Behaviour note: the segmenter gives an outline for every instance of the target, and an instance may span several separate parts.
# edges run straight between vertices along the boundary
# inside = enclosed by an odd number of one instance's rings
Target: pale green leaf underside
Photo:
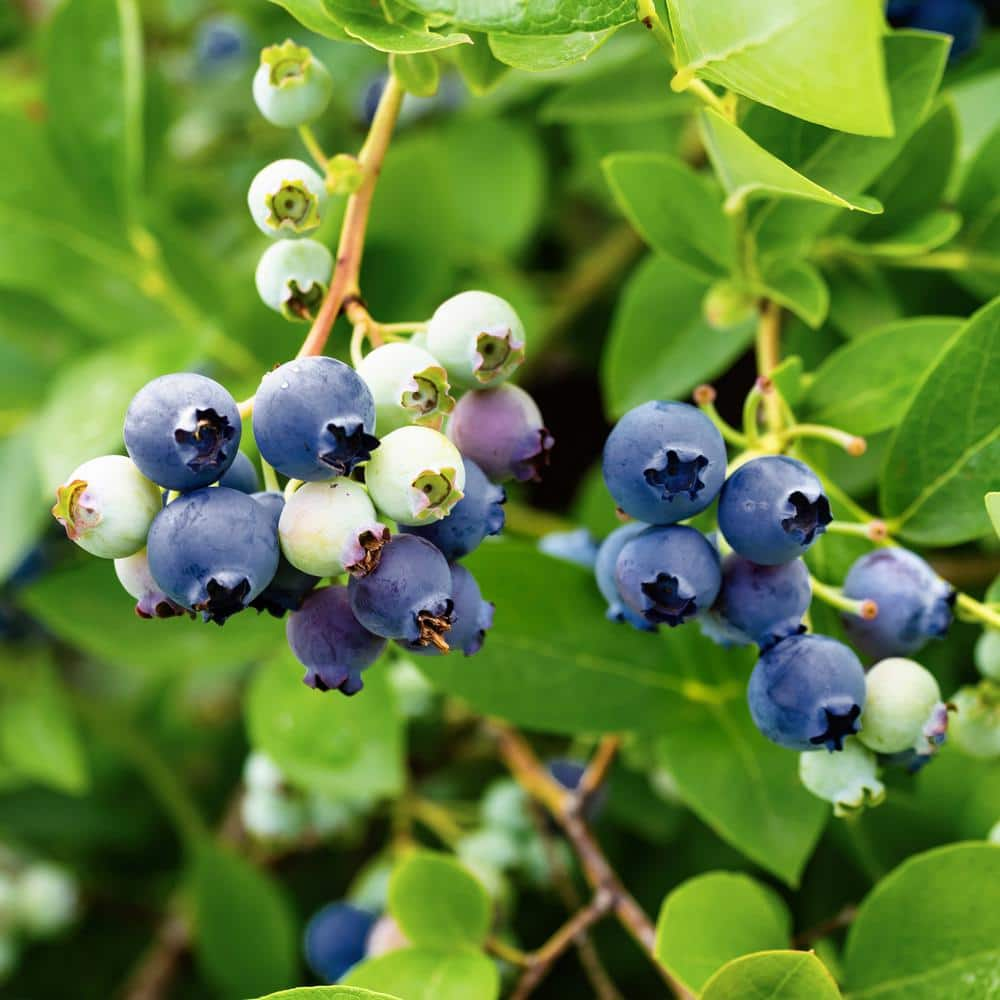
[[[837,240],[837,245],[851,253],[863,256],[884,257],[908,257],[928,252],[949,242],[961,229],[963,219],[956,211],[944,209],[932,212],[882,239],[868,241],[849,239]]]
[[[404,0],[405,5],[427,16],[442,20],[470,30],[530,35],[565,35],[576,32],[592,32],[619,26],[635,19],[635,0],[589,0],[584,4],[571,0]]]
[[[830,295],[827,284],[815,266],[806,261],[777,261],[767,267],[755,289],[758,293],[768,297],[797,315],[812,328],[817,329],[825,320],[829,311]]]
[[[585,60],[609,40],[617,29],[612,28],[600,31],[575,32],[563,35],[522,35],[493,31],[488,37],[490,49],[497,60],[508,66],[530,72],[541,72],[553,70]]]
[[[985,505],[995,531],[1000,537],[1000,492],[992,492],[987,494],[984,498]]]
[[[265,997],[256,998],[258,1000],[403,1000],[384,993],[378,993],[365,989],[341,985],[333,986],[300,987],[269,994]]]
[[[354,12],[338,13],[338,19],[346,34],[380,51],[391,53],[410,54],[434,51],[462,44],[471,44],[472,40],[467,34],[461,33],[442,34],[400,23],[391,23],[377,16]]]
[[[812,952],[790,951],[766,951],[732,960],[711,978],[701,996],[701,1000],[838,1000],[841,995],[834,981],[820,960]]]
[[[382,990],[409,1000],[496,1000],[500,990],[499,976],[495,963],[480,952],[472,951],[439,951],[415,947],[407,948],[364,961],[349,972],[346,978],[347,983],[375,990]]]

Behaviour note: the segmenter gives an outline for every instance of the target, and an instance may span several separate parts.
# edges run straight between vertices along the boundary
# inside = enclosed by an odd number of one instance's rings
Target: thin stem
[[[767,376],[759,376],[752,388],[745,398],[742,414],[743,432],[748,449],[753,449],[757,447],[760,438],[759,425],[759,414],[766,397],[773,394],[773,385]]]
[[[662,23],[655,5],[655,0],[637,0],[636,7],[636,15],[638,20],[651,32],[653,37],[664,51],[673,66],[676,58],[673,40],[670,30]]]
[[[978,255],[959,250],[944,250],[925,254],[907,257],[896,257],[888,255],[878,259],[882,266],[898,269],[961,271],[977,270],[1000,275],[1000,258],[986,255]]]
[[[311,126],[307,124],[303,124],[298,127],[299,134],[302,141],[309,153],[320,168],[325,171],[329,162],[329,158],[323,150]]]
[[[505,506],[506,529],[510,534],[536,538],[540,538],[552,532],[571,530],[575,526],[558,515],[543,511],[515,501],[508,501]]]
[[[804,423],[805,424],[795,424],[779,433],[779,439],[782,446],[795,439],[808,438],[827,441],[841,448],[850,455],[854,457],[861,456],[867,449],[867,443],[865,438],[850,434],[837,428],[824,425]]]
[[[702,80],[694,78],[683,88],[697,96],[704,103],[729,120],[733,120],[733,106],[722,99],[706,84]]]
[[[865,620],[872,620],[878,615],[878,605],[871,599],[856,600],[845,596],[841,589],[824,583],[810,575],[810,582],[813,595],[829,605],[843,612],[857,616]]]
[[[452,847],[460,840],[464,832],[462,828],[452,817],[447,809],[428,799],[415,798],[407,804],[412,817],[433,833],[445,844]]]
[[[485,949],[494,956],[510,964],[525,968],[531,966],[533,959],[532,953],[524,951],[492,935],[485,941]]]
[[[303,485],[303,481],[296,479],[289,479],[286,484],[283,492],[286,502],[290,499],[297,489]]]
[[[876,519],[859,523],[836,519],[826,526],[827,533],[849,536],[860,537],[877,544],[887,544],[889,540],[887,527],[883,521]]]
[[[352,365],[356,368],[360,366],[363,360],[363,345],[367,335],[367,327],[362,323],[357,323],[353,327],[349,350]]]
[[[383,323],[378,323],[379,331],[385,336],[392,336],[400,334],[407,334],[425,331],[427,328],[427,322],[423,321],[415,321],[411,322]]]
[[[739,448],[746,448],[749,444],[746,435],[735,429],[724,420],[718,412],[714,404],[716,393],[712,386],[705,384],[696,388],[693,394],[694,401],[702,411],[712,422],[720,432],[725,441]]]
[[[1000,612],[965,593],[958,593],[956,599],[956,606],[959,611],[964,613],[965,617],[981,623],[991,628],[1000,630]]]
[[[261,458],[261,465],[265,489],[270,492],[280,492],[280,487],[275,470],[267,461]]]
[[[606,735],[601,740],[598,747],[589,763],[576,788],[576,794],[582,805],[606,780],[622,743],[621,737],[617,735]]]
[[[808,949],[817,941],[822,940],[835,931],[848,926],[853,922],[857,915],[858,909],[855,904],[848,904],[833,916],[820,923],[797,934],[792,941],[792,946],[797,949]]]
[[[769,378],[780,362],[781,307],[768,299],[761,303],[755,347],[758,375]],[[768,426],[773,430],[780,429],[782,419],[780,399],[773,391],[765,401],[765,414]]]

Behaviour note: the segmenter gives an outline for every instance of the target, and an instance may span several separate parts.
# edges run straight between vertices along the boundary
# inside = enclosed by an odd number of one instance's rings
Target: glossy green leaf
[[[600,367],[606,413],[613,419],[650,398],[682,398],[699,384],[720,375],[751,343],[757,323],[752,316],[733,327],[714,328],[704,317],[703,300],[710,285],[664,257],[650,255],[630,276],[621,293]]]
[[[389,886],[389,909],[407,938],[416,946],[440,950],[456,950],[466,947],[480,947],[490,929],[492,905],[485,889],[458,861],[446,855],[422,850],[409,855],[395,868]]]
[[[983,494],[996,485],[1000,456],[1000,424],[997,420],[996,386],[1000,384],[1000,300],[980,310],[955,334],[918,386],[909,407],[892,440],[884,465],[880,493],[883,512],[907,539],[924,544],[948,545],[964,542],[990,532],[990,525],[982,503]]]
[[[439,951],[423,948],[407,948],[367,960],[351,970],[344,979],[348,984],[374,990],[383,990],[409,1000],[497,1000],[500,993],[499,975],[495,963],[481,953],[473,951]]]
[[[420,97],[429,97],[435,94],[439,86],[440,72],[438,64],[434,56],[428,53],[405,54],[395,53],[390,56],[390,68],[405,91]]]
[[[332,795],[356,793],[360,789],[373,798],[398,794],[403,784],[402,727],[384,664],[379,662],[363,674],[364,690],[350,699],[337,692],[320,692],[302,684],[303,667],[287,649],[259,668],[251,683],[244,706],[251,745],[269,755],[296,785]]]
[[[719,970],[706,985],[700,1000],[747,1000],[752,997],[770,1000],[838,1000],[841,995],[832,977],[821,961],[812,952],[786,951],[769,951],[746,956],[732,961]]]
[[[893,134],[893,119],[883,63],[882,39],[885,29],[881,6],[873,0],[746,0],[738,4],[708,4],[695,0],[667,0],[677,53],[676,88],[683,89],[694,77],[703,77],[782,111],[838,130],[885,137]]]
[[[728,212],[739,212],[751,197],[778,197],[802,199],[873,214],[881,212],[881,204],[875,199],[862,195],[848,196],[824,187],[780,160],[734,124],[712,109],[706,109],[699,114],[701,136],[710,159],[727,193],[724,209]]]
[[[575,32],[591,32],[618,26],[635,19],[635,7],[631,0],[593,0],[584,5],[564,0],[403,0],[406,6],[428,16],[472,30],[505,32],[528,35],[563,35]]]
[[[18,566],[34,545],[47,522],[42,486],[37,472],[34,439],[31,427],[25,426],[16,433],[0,441],[0,468],[13,471],[0,479],[0,521],[6,528],[0,535],[0,582],[4,581]]]
[[[769,298],[797,315],[813,329],[819,328],[826,319],[830,305],[830,295],[828,287],[821,274],[813,265],[805,261],[788,261],[779,259],[766,264],[760,281],[755,283],[755,290],[760,294]]]
[[[585,60],[610,39],[615,29],[600,31],[581,31],[568,34],[530,36],[493,31],[489,36],[489,45],[495,57],[502,63],[511,67],[531,72],[541,72],[554,70]]]
[[[303,987],[280,991],[257,999],[260,1000],[403,1000],[383,993],[377,993],[364,989],[341,985],[327,986]]]
[[[997,535],[1000,536],[1000,492],[993,491],[985,495],[984,500],[987,511]]]
[[[866,242],[860,240],[846,239],[836,241],[848,252],[859,256],[884,257],[908,257],[929,252],[949,242],[962,228],[962,217],[956,212],[949,210],[934,211],[881,238]],[[864,233],[861,238],[866,238],[868,234]]]
[[[959,165],[963,167],[974,159],[985,141],[1000,125],[1000,107],[995,98],[1000,81],[1000,69],[980,74],[948,88],[948,96],[958,117],[960,140],[958,152]]]
[[[782,948],[787,945],[791,931],[791,919],[784,902],[770,889],[746,875],[727,872],[709,872],[690,879],[671,891],[662,904],[657,924],[655,952],[657,960],[691,991],[698,993],[713,974],[730,960],[755,952]]]
[[[970,843],[945,846],[910,858],[881,881],[863,901],[848,936],[844,959],[847,995],[850,1000],[929,1000],[946,996],[987,997],[994,993],[1000,968],[1000,911],[996,906],[996,888],[1000,883],[1000,845]]]
[[[347,35],[383,52],[405,54],[426,53],[458,45],[471,43],[469,36],[461,32],[444,34],[428,30],[423,23],[391,22],[378,15],[352,11],[338,12],[338,20]]]
[[[270,0],[271,3],[283,8],[309,30],[326,37],[338,40],[349,40],[350,36],[346,33],[340,23],[334,17],[324,0]]]
[[[873,434],[896,426],[906,411],[914,390],[929,367],[963,322],[955,318],[913,318],[892,324],[845,345],[831,354],[816,372],[807,394],[804,414],[812,421],[832,425],[859,435]]]
[[[904,310],[885,272],[874,260],[852,259],[824,269],[824,275],[830,291],[830,324],[843,336],[853,339],[864,337],[888,324],[904,318]]]
[[[727,274],[735,262],[734,236],[717,195],[701,176],[679,160],[665,155],[637,153],[620,153],[606,158],[602,164],[606,177],[619,206],[642,237],[657,251],[671,257],[701,277],[709,279]]]
[[[497,59],[492,51],[486,34],[469,32],[473,45],[457,46],[450,51],[457,67],[470,90],[477,96],[481,96],[491,91],[504,77],[509,71],[510,67]]]
[[[189,878],[189,886],[193,907],[196,956],[205,976],[211,981],[222,996],[237,998],[259,995],[287,985],[297,978],[297,937],[293,917],[283,893],[271,876],[227,848],[213,843],[204,843],[196,852]]]

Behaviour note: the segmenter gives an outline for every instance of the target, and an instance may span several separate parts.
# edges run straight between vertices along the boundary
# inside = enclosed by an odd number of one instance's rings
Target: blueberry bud
[[[366,941],[375,921],[375,916],[347,902],[339,901],[327,904],[313,915],[305,928],[303,945],[306,962],[315,975],[323,982],[336,983],[355,965],[365,957]]]
[[[912,749],[924,755],[932,753],[943,740],[947,722],[947,715],[936,679],[919,664],[911,660],[899,658],[888,658],[874,665],[866,674],[866,704],[861,720],[862,727],[859,739],[869,748],[880,753],[890,754]]]
[[[490,480],[501,481],[514,478],[520,481],[540,480],[541,470],[547,465],[554,440],[543,424],[541,413],[532,398],[517,386],[506,384],[496,389],[466,394],[459,401],[448,423],[447,433],[464,456],[477,463]]]
[[[594,569],[597,585],[608,606],[605,613],[608,620],[619,623],[627,622],[637,629],[644,631],[653,631],[657,627],[650,623],[640,614],[634,611],[624,602],[619,589],[615,574],[619,554],[626,543],[650,527],[643,522],[633,521],[614,530],[602,543],[598,551]]]
[[[833,754],[820,754],[806,751],[800,755],[799,772],[802,783],[813,794],[833,804],[835,816],[842,818],[858,814],[866,807],[880,804],[885,798],[885,788],[877,776],[877,762],[876,755],[851,736],[844,740],[842,752]]]
[[[284,239],[271,244],[261,256],[255,272],[256,288],[262,300],[270,309],[280,312],[286,319],[309,321],[319,307],[326,293],[333,271],[333,256],[326,246],[312,239],[291,240]]]
[[[375,401],[377,426],[381,435],[412,423],[439,429],[444,415],[450,413],[456,403],[449,393],[448,374],[430,353],[410,344],[389,343],[379,347],[364,357],[357,369],[358,373],[367,384]]]
[[[115,572],[124,589],[137,600],[135,611],[140,618],[166,618],[184,614],[185,610],[167,597],[153,578],[149,568],[146,549],[143,549],[133,555],[115,560]]]
[[[250,213],[259,229],[271,238],[301,235],[315,229],[320,225],[325,209],[327,194],[323,180],[315,170],[303,161],[295,159],[282,159],[273,162],[258,172],[250,186],[247,199]]]
[[[492,627],[495,607],[492,603],[483,600],[479,586],[472,574],[458,563],[452,563],[451,568],[452,583],[451,590],[453,603],[452,624],[447,639],[450,650],[463,652],[467,656],[472,656],[481,649],[488,630]],[[404,647],[419,655],[440,655],[442,651],[439,646],[417,642],[403,642]]]
[[[260,65],[253,79],[253,97],[262,115],[270,122],[281,127],[295,127],[313,121],[326,109],[333,91],[333,82],[328,71],[307,48],[286,40],[283,44],[269,46],[261,52]]]

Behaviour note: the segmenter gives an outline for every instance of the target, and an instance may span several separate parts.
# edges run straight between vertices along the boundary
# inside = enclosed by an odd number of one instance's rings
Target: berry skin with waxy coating
[[[738,468],[724,484],[720,494],[718,509],[719,528],[728,543],[739,555],[761,565],[777,565],[791,561],[804,554],[832,520],[829,502],[817,477],[805,464],[785,456],[770,455],[751,460]]]
[[[322,221],[327,199],[327,193],[322,177],[311,167],[299,159],[282,159],[273,162],[260,170],[251,183],[247,198],[248,207],[255,223],[261,231],[271,238],[284,238],[300,236],[317,228]]]
[[[442,365],[427,351],[407,343],[394,342],[382,345],[364,357],[357,369],[358,373],[367,384],[375,401],[377,426],[382,436],[401,427],[415,424],[439,429],[444,416],[454,409],[455,401],[449,394],[448,374]]]
[[[175,373],[158,377],[145,385],[130,402],[124,421],[124,442],[130,457],[144,475],[165,489],[185,492],[215,483],[230,467],[237,457],[242,431],[242,423],[235,400],[225,388],[210,378],[194,373]]]
[[[605,483],[617,506],[633,518],[652,524],[671,524],[689,518],[703,510],[713,501],[723,485],[727,460],[724,441],[719,431],[697,407],[677,402],[650,401],[632,409],[620,419],[609,435],[604,447],[602,463]]]
[[[363,485],[342,476],[333,480],[303,485],[286,501],[279,520],[278,531],[283,554],[292,566],[305,573],[318,577],[336,576],[346,571],[356,575],[364,575],[377,565],[383,545],[389,540],[389,530],[380,522],[368,493]]]
[[[701,533],[690,527],[674,525],[657,525],[649,528],[624,543],[616,562],[615,577],[619,592],[628,606],[652,625],[678,626],[710,608],[717,597],[722,582],[718,555],[714,547]]]
[[[145,619],[174,617],[185,613],[185,609],[168,598],[153,578],[149,568],[146,550],[143,549],[133,555],[115,560],[115,572],[124,589],[137,600],[135,611],[138,616]]]
[[[481,649],[487,633],[493,624],[495,605],[483,600],[479,586],[473,575],[457,562],[450,566],[452,578],[451,592],[453,601],[452,626],[446,638],[451,651],[461,651],[466,656],[472,656]],[[419,655],[440,655],[442,650],[435,645],[406,642],[404,647]]]
[[[438,307],[427,326],[427,350],[445,366],[455,384],[464,389],[478,389],[497,386],[510,376],[523,362],[525,354],[525,332],[519,317],[507,301],[493,294],[481,291],[467,291],[453,296]]]
[[[376,919],[374,915],[345,901],[336,901],[328,904],[316,912],[309,921],[304,931],[303,946],[306,963],[316,976],[324,982],[332,984],[337,982],[355,965],[365,957],[367,939]]]
[[[348,584],[352,608],[359,622],[370,631],[385,638],[434,645],[445,651],[448,647],[446,636],[452,625],[453,609],[451,570],[443,555],[429,542],[415,535],[396,535],[384,547],[378,567],[364,578],[352,578]]]
[[[844,739],[842,752],[833,754],[802,752],[799,761],[799,775],[804,786],[817,797],[833,803],[835,816],[843,818],[858,814],[867,807],[879,805],[885,798],[885,787],[877,776],[878,764],[875,754],[859,742],[855,736]]]
[[[255,282],[258,293],[265,305],[290,320],[308,321],[319,307],[326,293],[332,275],[334,264],[332,253],[326,246],[314,240],[306,239],[281,239],[270,245],[261,256],[255,272]]]
[[[447,433],[463,455],[476,463],[490,480],[500,482],[513,478],[519,481],[540,481],[542,469],[548,465],[554,440],[543,423],[542,415],[533,399],[523,389],[506,383],[498,388],[465,394],[459,401],[448,422]]]
[[[805,631],[801,620],[812,600],[808,569],[800,559],[775,566],[760,566],[732,552],[722,563],[722,586],[713,610],[726,623],[743,635],[747,641],[756,642],[764,651],[777,641]]]
[[[627,622],[637,629],[644,631],[654,631],[657,627],[650,623],[640,614],[632,610],[624,601],[619,590],[615,574],[618,557],[624,545],[649,527],[645,522],[634,521],[615,529],[601,544],[598,550],[594,568],[597,585],[608,606],[605,615],[608,620],[618,623]]]
[[[260,490],[260,481],[257,470],[250,458],[244,452],[238,452],[233,462],[220,479],[219,485],[252,495]]]
[[[947,727],[947,710],[942,702],[939,686],[932,674],[915,661],[901,658],[888,658],[875,664],[866,674],[866,701],[859,738],[870,749],[883,754],[892,754],[911,749],[922,755],[931,755],[943,741]]]
[[[162,509],[150,527],[147,550],[152,576],[170,599],[185,608],[202,613],[205,620],[223,624],[228,617],[242,610],[263,591],[275,574],[279,559],[279,546],[272,515],[251,496],[223,487],[213,487],[182,495]]]
[[[950,724],[950,734],[954,743],[965,753],[973,757],[989,759],[1000,757],[1000,686],[988,681],[977,686],[964,686],[949,700],[954,709]]]
[[[462,497],[445,518],[422,525],[401,525],[401,531],[425,538],[437,547],[449,562],[461,558],[475,550],[488,535],[498,535],[505,525],[505,515],[502,505],[507,501],[504,489],[490,482],[479,467],[469,459],[463,459],[465,478]]]
[[[290,611],[298,610],[306,596],[314,589],[321,577],[303,572],[291,564],[279,549],[278,566],[273,577],[264,590],[249,603],[259,612],[267,611],[273,617],[280,618]],[[275,532],[279,531],[280,518],[285,505],[285,499],[283,493],[272,491],[252,493],[253,498],[265,508],[272,520]]]
[[[763,735],[776,744],[798,751],[817,750],[825,746],[829,750],[842,750],[844,738],[859,732],[859,719],[865,706],[866,691],[864,670],[856,656],[847,646],[828,637],[815,635],[798,635],[783,640],[761,655],[751,675],[747,695],[751,714],[756,725]]]
[[[845,596],[858,600],[871,599],[877,604],[878,614],[871,621],[855,616],[844,616],[843,621],[849,638],[864,654],[877,658],[917,653],[929,640],[944,637],[952,621],[955,592],[919,555],[898,547],[877,548],[860,558],[851,566],[843,586]]]
[[[315,120],[327,107],[333,91],[333,81],[325,66],[306,47],[297,45],[290,39],[281,44],[269,46],[262,50],[260,62],[252,83],[254,101],[263,116],[278,127],[296,127]]]
[[[361,672],[377,661],[384,651],[387,641],[364,628],[357,620],[352,610],[347,588],[338,584],[314,591],[306,598],[300,609],[289,615],[286,626],[287,640],[296,658],[306,667],[305,684],[319,691],[338,690],[347,695],[357,694],[363,687]]]
[[[417,525],[446,518],[463,497],[465,482],[465,469],[460,452],[443,434],[430,428],[410,425],[393,431],[381,439],[380,446],[368,463],[365,470],[366,485],[377,508],[401,525]]]
[[[56,491],[56,503],[50,512],[64,528],[68,537],[87,552],[98,557],[115,559],[128,557],[142,549],[150,526],[162,507],[162,495],[157,486],[143,475],[133,462],[122,456],[111,455],[93,459],[79,466]]]
[[[368,388],[354,370],[344,363],[330,357],[307,357],[285,363],[263,377],[255,399],[253,417],[253,432],[262,457],[284,476],[310,482],[348,475],[359,463],[367,461],[379,443],[375,435],[375,406]]]

